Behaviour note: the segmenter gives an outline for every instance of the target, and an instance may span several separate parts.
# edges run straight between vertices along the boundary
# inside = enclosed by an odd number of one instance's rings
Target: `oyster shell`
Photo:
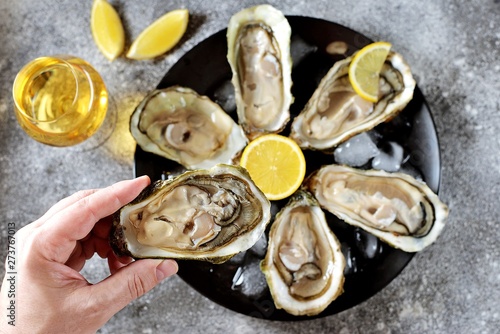
[[[339,165],[329,165],[321,168],[305,182],[306,187],[311,191],[323,208],[329,211],[347,223],[359,227],[376,236],[392,246],[407,252],[416,252],[423,249],[435,241],[444,227],[448,213],[448,208],[428,186],[406,174],[400,173],[389,173],[378,170],[361,170]]]
[[[293,100],[291,92],[291,78],[292,60],[290,54],[290,44],[291,28],[286,18],[280,11],[269,5],[259,5],[241,11],[232,16],[229,22],[227,32],[228,53],[227,58],[233,74],[232,80],[235,90],[235,96],[239,123],[250,138],[254,138],[262,134],[279,132],[284,128],[290,117],[289,107]]]
[[[265,275],[276,307],[281,308],[294,315],[316,315],[322,311],[343,292],[345,259],[340,249],[340,244],[335,236],[329,228],[322,210],[314,198],[308,192],[300,191],[294,195],[286,206],[278,213],[270,231],[268,248],[266,256],[261,264],[261,268]]]
[[[375,104],[364,99],[355,93],[348,78],[348,69],[351,62],[352,56],[340,61],[336,62],[322,80],[303,110],[294,120],[292,124],[290,137],[296,141],[300,147],[321,150],[328,150],[357,134],[371,129],[381,123],[389,120],[405,107],[412,98],[415,86],[415,82],[410,69],[400,54],[391,51],[388,56],[380,74],[379,95],[379,101]]]
[[[240,167],[220,164],[208,170],[188,171],[172,180],[158,181],[147,188],[133,201],[119,210],[114,216],[110,240],[112,246],[117,254],[130,256],[136,258],[165,258],[205,260],[215,263],[221,263],[234,255],[251,247],[261,237],[270,218],[270,203],[261,191],[254,184],[245,169]]]
[[[130,126],[131,133],[142,149],[175,161],[189,169],[206,168],[212,167],[218,163],[231,163],[232,159],[245,147],[248,141],[241,127],[215,103],[205,96],[201,96],[189,88],[177,86],[154,91],[147,95],[135,110],[131,117]]]

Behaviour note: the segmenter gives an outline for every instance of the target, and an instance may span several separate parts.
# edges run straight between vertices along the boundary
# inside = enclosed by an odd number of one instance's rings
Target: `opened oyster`
[[[278,213],[270,231],[268,249],[265,259],[261,264],[261,268],[265,275],[276,307],[281,308],[294,315],[316,315],[322,311],[343,292],[345,259],[340,249],[340,244],[328,226],[323,212],[314,198],[307,192],[299,191],[293,196],[288,204]]]
[[[336,62],[322,80],[303,110],[293,121],[290,137],[296,141],[300,147],[321,150],[328,150],[357,134],[371,129],[381,123],[389,120],[405,107],[412,98],[415,84],[411,71],[401,55],[391,51],[388,56],[380,73],[379,94],[379,100],[375,104],[363,99],[353,90],[348,77],[348,70],[352,57]]]
[[[189,171],[172,180],[158,181],[144,191],[133,201],[118,211],[114,216],[113,226],[110,239],[113,248],[117,254],[130,256],[136,258],[165,258],[206,260],[215,263],[223,262],[232,256],[251,247],[261,237],[270,218],[270,204],[264,195],[254,184],[246,171],[241,167],[225,165],[218,165],[208,170]]]
[[[254,138],[262,134],[279,132],[284,128],[290,117],[289,112],[289,107],[293,100],[291,92],[291,74],[292,62],[290,54],[290,44],[291,28],[285,17],[280,11],[269,5],[260,5],[245,9],[232,16],[228,25],[227,35],[228,51],[227,57],[233,74],[232,80],[235,90],[235,96],[239,123],[250,138]]]
[[[219,163],[231,163],[233,158],[243,149],[248,141],[242,129],[218,105],[205,96],[201,96],[191,89],[182,87],[170,87],[170,88],[154,91],[144,98],[131,116],[130,129],[133,136],[142,149],[178,162],[189,169],[204,168],[209,168]]]
[[[338,165],[329,165],[323,167],[306,181],[306,186],[314,195],[321,206],[349,224],[359,227],[376,236],[392,246],[408,252],[418,252],[434,242],[444,227],[448,212],[448,208],[428,186],[408,175],[401,173],[389,173],[382,171],[372,170],[366,171]]]

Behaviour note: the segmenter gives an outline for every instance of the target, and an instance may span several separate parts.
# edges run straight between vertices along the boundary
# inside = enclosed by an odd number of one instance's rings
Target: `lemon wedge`
[[[155,21],[142,32],[132,44],[126,56],[127,58],[139,60],[144,59],[150,59],[156,57],[165,53],[174,47],[179,41],[185,32],[186,31],[189,18],[189,11],[186,9],[178,9],[167,13]]]
[[[357,52],[354,56],[349,67],[348,73],[350,82],[355,92],[363,98],[374,103],[378,101],[379,83],[379,78],[380,72],[386,59],[391,47],[391,44],[387,42],[376,42],[366,46]]]
[[[105,57],[112,61],[116,58],[123,52],[125,39],[125,34],[121,20],[115,9],[105,0],[95,0],[92,7],[90,23],[91,23],[91,29],[94,40],[99,50],[103,53]]]
[[[301,185],[305,175],[306,167],[306,162],[301,149],[292,139],[280,135],[272,134],[259,137],[248,144],[241,155],[240,166],[246,168],[255,184],[260,188],[269,200],[279,200],[287,197],[294,193]]]

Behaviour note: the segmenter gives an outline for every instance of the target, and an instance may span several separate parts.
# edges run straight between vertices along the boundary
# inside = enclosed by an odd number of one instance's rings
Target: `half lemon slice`
[[[391,44],[387,42],[376,42],[366,46],[357,52],[354,56],[349,67],[348,73],[350,82],[355,92],[363,98],[374,103],[378,101],[379,83],[379,78],[380,72],[386,59],[391,47]]]
[[[261,189],[269,200],[279,200],[287,197],[294,193],[301,185],[305,175],[306,167],[306,162],[303,154],[299,146],[290,138],[274,134],[270,134],[259,137],[251,142],[244,150],[241,157],[240,166],[246,168],[255,184]]]
[[[115,9],[105,0],[95,0],[92,7],[90,23],[91,23],[91,29],[94,40],[99,50],[103,53],[105,57],[112,61],[116,58],[123,52],[125,39],[125,34],[121,20]]]
[[[127,58],[139,60],[144,59],[152,59],[165,53],[174,47],[179,41],[186,31],[189,18],[189,11],[186,9],[178,9],[167,13],[148,26],[137,38],[132,44],[126,56]]]

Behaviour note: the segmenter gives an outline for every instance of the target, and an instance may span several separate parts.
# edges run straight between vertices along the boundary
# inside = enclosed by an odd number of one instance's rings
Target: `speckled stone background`
[[[172,277],[121,311],[101,329],[102,333],[290,333],[497,333],[500,326],[500,268],[499,264],[500,176],[500,0],[351,1],[343,0],[286,0],[269,2],[287,14],[317,17],[343,24],[375,40],[388,40],[407,59],[432,110],[441,143],[442,169],[441,197],[451,208],[449,224],[437,242],[415,257],[399,276],[381,292],[362,304],[336,315],[315,320],[290,323],[260,320],[232,312],[212,302],[193,290],[178,277]],[[117,7],[125,25],[128,45],[151,22],[165,12],[178,8],[189,8],[191,15],[188,30],[179,45],[167,55],[152,61],[131,61],[122,57],[110,64],[94,45],[89,27],[91,1],[23,0],[13,1],[1,0],[0,8],[0,259],[6,257],[7,223],[12,222],[19,228],[36,219],[58,200],[80,189],[102,187],[133,176],[134,141],[128,131],[128,119],[134,107],[149,90],[153,89],[172,65],[197,43],[226,26],[230,16],[242,8],[260,3],[254,0],[234,1],[182,1],[176,0],[110,1]],[[108,121],[113,133],[103,133],[96,139],[109,137],[101,146],[91,149],[87,147],[53,148],[37,143],[26,136],[17,124],[12,109],[11,86],[16,74],[23,65],[35,57],[63,53],[73,54],[88,60],[103,76],[114,102],[114,112]],[[92,283],[107,276],[104,261],[94,258],[83,270]]]

